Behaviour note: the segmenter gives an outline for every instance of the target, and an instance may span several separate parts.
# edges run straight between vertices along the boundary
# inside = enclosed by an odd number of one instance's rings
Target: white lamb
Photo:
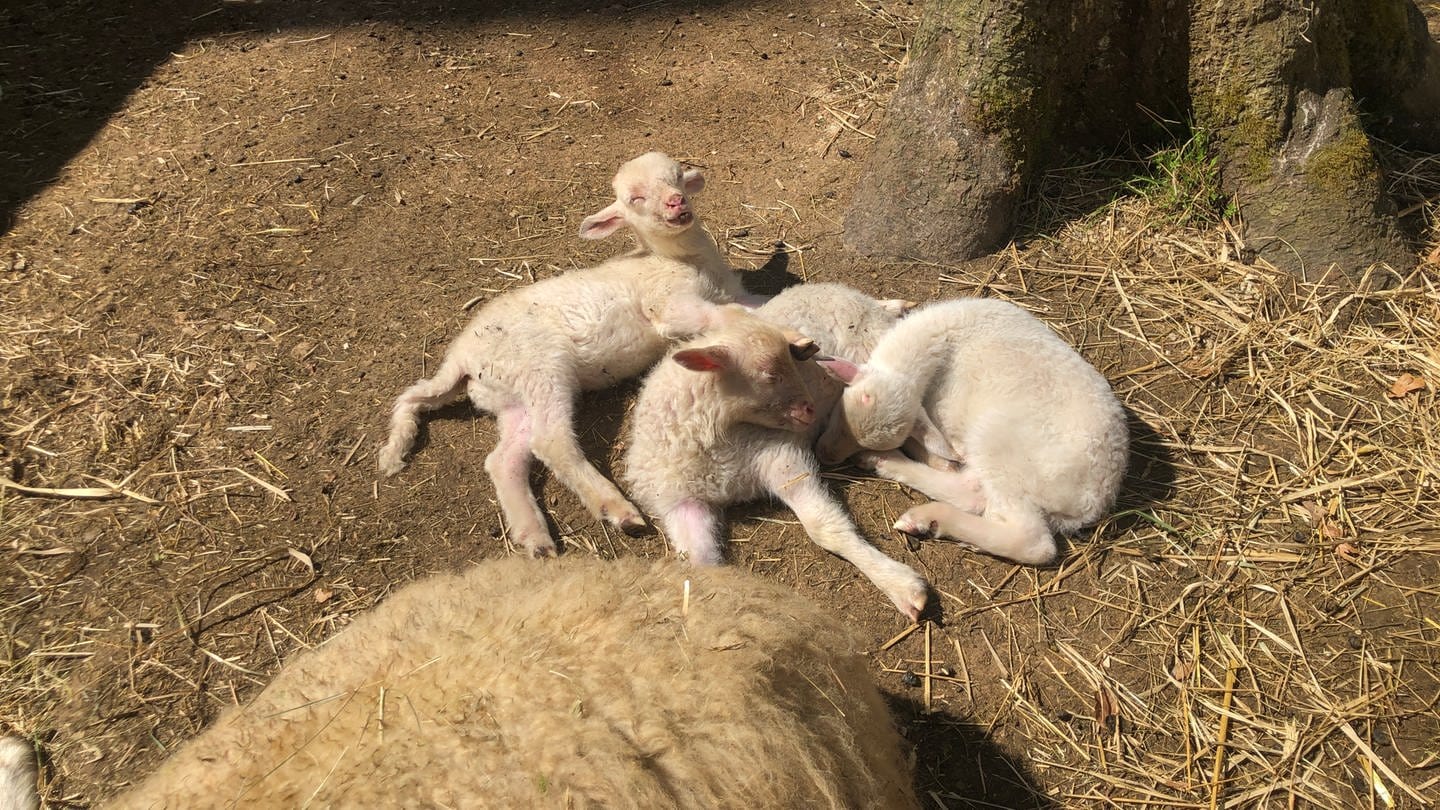
[[[927,602],[927,583],[913,569],[884,555],[862,536],[820,478],[811,444],[823,425],[813,415],[828,413],[842,389],[812,362],[793,363],[780,329],[757,318],[737,318],[684,344],[648,376],[632,413],[632,437],[622,473],[635,499],[658,520],[676,550],[699,566],[721,561],[720,510],[726,505],[772,495],[792,509],[814,542],[857,566],[908,618],[917,619]],[[816,284],[791,287],[760,308],[756,314],[814,339],[822,350],[865,358],[879,335],[892,326],[906,302],[878,302],[841,285]]]
[[[297,807],[690,808],[918,808],[899,738],[854,634],[825,611],[782,586],[735,569],[693,570],[673,562],[569,557],[541,567],[513,558],[483,563],[462,574],[435,576],[402,589],[318,648],[288,661],[268,687],[249,704],[228,711],[134,788],[107,803],[110,808]]]
[[[914,312],[882,338],[867,363],[857,366],[840,360],[826,365],[849,385],[816,449],[822,461],[835,464],[862,448],[888,452],[868,457],[879,474],[923,492],[935,501],[910,508],[894,526],[910,535],[946,537],[994,555],[1029,564],[1051,564],[1058,553],[1054,532],[1071,532],[1100,520],[1113,506],[1128,460],[1128,430],[1124,410],[1104,377],[1043,323],[1016,305],[999,300],[967,299],[936,303]],[[918,420],[930,420],[965,464],[958,472],[937,471],[893,451],[914,431]]]
[[[584,220],[581,236],[598,240],[628,224],[641,245],[637,251],[584,270],[570,272],[504,294],[487,303],[452,342],[434,376],[410,387],[395,400],[388,440],[379,452],[379,469],[387,476],[400,472],[417,433],[421,412],[443,407],[465,393],[475,407],[496,415],[499,436],[494,450],[485,461],[512,539],[536,556],[554,556],[555,545],[529,484],[531,458],[538,458],[597,517],[630,534],[645,528],[640,512],[585,457],[573,432],[573,407],[578,391],[600,389],[643,372],[663,355],[669,340],[702,331],[717,317],[717,306],[744,294],[738,277],[725,263],[689,205],[689,197],[704,188],[704,177],[659,153],[649,153],[622,165],[614,180],[616,202]]]

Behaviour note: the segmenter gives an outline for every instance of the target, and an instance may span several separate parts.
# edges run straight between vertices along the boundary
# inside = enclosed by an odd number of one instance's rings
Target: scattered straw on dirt
[[[123,787],[233,703],[253,695],[288,657],[334,633],[401,583],[508,551],[481,461],[493,441],[493,422],[458,407],[440,413],[406,474],[377,482],[372,460],[390,398],[432,367],[471,302],[619,250],[574,240],[577,221],[603,203],[613,166],[647,148],[667,148],[707,169],[702,212],[722,246],[762,289],[801,279],[846,281],[872,293],[917,299],[976,294],[1010,298],[1047,319],[1107,374],[1134,416],[1135,462],[1120,507],[1054,570],[1021,569],[937,542],[910,546],[887,528],[916,495],[843,469],[831,476],[869,538],[936,584],[940,621],[906,628],[850,567],[814,549],[790,515],[764,504],[732,512],[730,559],[818,599],[874,639],[874,669],[917,748],[917,784],[934,807],[1411,807],[1440,795],[1440,512],[1436,389],[1440,384],[1440,167],[1432,156],[1385,150],[1394,192],[1430,263],[1400,270],[1398,283],[1352,294],[1304,286],[1251,258],[1235,222],[1184,228],[1121,192],[1109,163],[1058,170],[1031,203],[1038,233],[986,259],[957,266],[859,262],[840,247],[843,213],[916,19],[914,5],[868,2],[797,2],[770,13],[723,5],[680,15],[646,6],[616,17],[434,19],[347,19],[310,29],[264,4],[230,4],[205,22],[247,14],[208,38],[177,38],[52,185],[34,194],[0,244],[0,476],[24,489],[0,486],[0,729],[32,736],[48,754],[44,793],[51,806],[84,806]],[[569,553],[657,556],[664,540],[611,535],[548,480],[544,502]],[[583,400],[578,430],[592,458],[615,461],[630,388]],[[57,70],[54,91],[83,85]]]

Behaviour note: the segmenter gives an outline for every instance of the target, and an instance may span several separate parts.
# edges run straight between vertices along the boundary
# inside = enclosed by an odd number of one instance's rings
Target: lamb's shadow
[[[774,253],[761,267],[741,273],[743,283],[747,290],[755,295],[773,296],[791,286],[803,283],[803,279],[789,272],[790,254],[781,246],[777,245]]]
[[[978,724],[942,711],[926,713],[918,700],[886,693],[887,701],[907,739],[916,747],[915,787],[925,807],[932,806],[926,799],[933,794],[944,807],[981,809],[1010,808],[1017,810],[1053,810],[1059,806],[1044,793],[1024,762],[1008,753]]]
[[[1115,517],[1107,523],[1112,531],[1125,532],[1142,523],[1151,523],[1147,513],[1156,505],[1167,501],[1174,495],[1175,473],[1171,452],[1164,439],[1147,423],[1132,410],[1125,408],[1130,434],[1130,457],[1126,475],[1114,511]]]
[[[625,436],[625,419],[629,405],[634,399],[644,378],[643,376],[626,380],[609,388],[582,393],[576,402],[575,427],[577,438],[586,456],[599,471],[617,483],[624,449],[622,441]]]

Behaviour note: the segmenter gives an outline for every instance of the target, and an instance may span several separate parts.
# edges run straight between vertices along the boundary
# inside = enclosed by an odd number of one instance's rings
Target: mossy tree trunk
[[[1152,140],[1158,117],[1188,119],[1208,132],[1219,157],[1222,186],[1239,204],[1253,246],[1271,261],[1314,279],[1334,266],[1355,277],[1376,261],[1402,267],[1412,257],[1394,224],[1394,206],[1385,196],[1365,124],[1386,138],[1433,149],[1440,145],[1440,52],[1411,0],[1137,0],[930,0],[846,221],[846,243],[863,254],[951,261],[981,255],[1008,239],[1020,197],[1039,171],[1091,149],[1114,149],[1128,132],[1136,141]]]

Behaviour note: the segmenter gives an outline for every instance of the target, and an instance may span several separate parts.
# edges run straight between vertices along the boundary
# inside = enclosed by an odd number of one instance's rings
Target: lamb
[[[1124,410],[1104,377],[1043,323],[1015,304],[997,300],[965,299],[932,304],[912,314],[881,338],[868,362],[858,366],[839,360],[825,365],[849,385],[816,448],[822,462],[838,463],[862,447],[884,452],[867,457],[881,476],[904,483],[934,499],[902,513],[894,528],[911,535],[947,537],[993,555],[1036,566],[1052,563],[1059,553],[1054,533],[1067,533],[1097,522],[1112,508],[1128,461],[1128,430]],[[917,421],[931,422],[965,464],[958,472],[939,472],[893,451],[915,430]]]
[[[695,564],[705,566],[720,563],[719,510],[729,504],[772,495],[793,510],[813,541],[855,565],[911,620],[917,620],[927,601],[927,583],[912,568],[886,556],[865,540],[822,482],[810,446],[824,424],[812,414],[829,412],[842,389],[811,361],[797,366],[786,353],[779,323],[816,340],[821,348],[865,359],[877,336],[893,324],[906,302],[878,302],[842,285],[810,284],[789,288],[756,311],[757,319],[736,319],[683,345],[648,375],[632,413],[633,439],[624,457],[622,474],[637,502],[657,519],[676,550]],[[807,399],[815,408],[806,418],[794,418],[796,403]]]
[[[554,556],[556,548],[528,482],[532,457],[540,460],[598,518],[629,534],[646,528],[639,511],[585,457],[573,433],[573,409],[577,391],[599,389],[639,374],[662,356],[670,340],[704,330],[719,314],[716,304],[727,304],[745,291],[702,228],[688,201],[704,187],[704,177],[659,153],[647,153],[623,165],[613,180],[617,201],[583,221],[581,236],[600,239],[628,224],[641,246],[632,254],[511,291],[487,303],[454,340],[434,376],[416,383],[399,396],[393,408],[388,439],[378,454],[379,470],[387,476],[400,472],[417,433],[420,413],[442,407],[465,393],[475,407],[496,415],[499,437],[485,464],[512,539],[535,556]]]
[[[260,807],[918,807],[898,736],[853,634],[828,613],[783,587],[734,569],[691,570],[673,561],[601,560],[570,555],[542,568],[514,558],[484,562],[462,574],[437,576],[409,585],[321,646],[288,662],[265,690],[249,704],[230,710],[136,786],[109,803],[112,808],[245,806]]]

